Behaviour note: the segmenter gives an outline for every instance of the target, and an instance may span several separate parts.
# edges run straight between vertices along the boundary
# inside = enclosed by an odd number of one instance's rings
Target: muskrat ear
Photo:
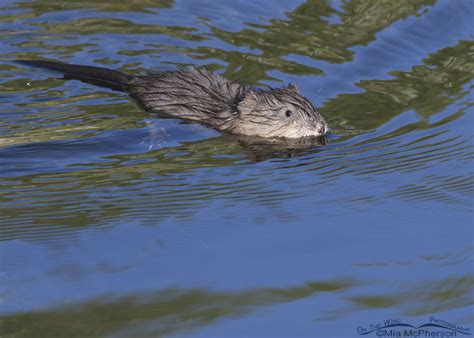
[[[298,94],[300,94],[299,88],[293,83],[289,83],[287,88],[292,91]]]

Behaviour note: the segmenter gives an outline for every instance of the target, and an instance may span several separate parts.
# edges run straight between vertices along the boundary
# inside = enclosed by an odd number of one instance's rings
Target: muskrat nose
[[[317,133],[320,135],[324,135],[326,133],[327,129],[325,123],[318,123],[316,127]]]

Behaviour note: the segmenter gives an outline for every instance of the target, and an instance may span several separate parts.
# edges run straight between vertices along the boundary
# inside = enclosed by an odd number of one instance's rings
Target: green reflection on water
[[[257,54],[236,52],[212,47],[200,46],[186,52],[196,59],[216,58],[224,61],[228,64],[225,75],[239,79],[243,82],[254,83],[264,80],[279,80],[267,75],[268,71],[275,70],[298,75],[320,75],[324,73],[321,69],[285,59],[287,55],[294,54],[335,63],[344,63],[352,60],[354,53],[350,48],[359,45],[366,45],[375,39],[375,34],[398,20],[415,15],[421,15],[420,10],[435,4],[435,0],[371,1],[353,1],[344,3],[342,13],[335,10],[326,0],[305,2],[292,11],[287,13],[287,19],[270,19],[268,23],[248,23],[248,27],[236,32],[226,31],[208,23],[213,36],[236,46],[245,46],[262,52]],[[207,39],[209,35],[198,33],[195,28],[188,26],[177,26],[147,25],[123,19],[101,18],[84,18],[61,23],[35,23],[43,28],[43,32],[49,34],[92,34],[101,33],[136,34],[163,34],[186,40],[201,41]],[[61,10],[88,8],[109,11],[133,11],[146,12],[147,8],[172,7],[173,1],[119,2],[82,2],[76,1],[58,4],[54,1],[40,1],[31,3],[21,3],[18,7],[27,9],[31,7],[37,16],[50,12]],[[336,16],[340,19],[340,23],[332,23],[327,17]],[[17,17],[11,16],[10,21]],[[70,47],[61,46],[66,49]]]
[[[271,19],[268,24],[249,24],[258,29],[246,28],[236,32],[230,32],[211,26],[214,35],[220,39],[236,46],[246,46],[252,49],[261,51],[261,55],[245,54],[237,57],[235,52],[227,52],[223,50],[200,48],[195,51],[200,58],[208,58],[212,57],[225,60],[229,64],[227,75],[231,71],[236,72],[239,77],[255,82],[255,80],[274,79],[267,75],[267,71],[276,69],[284,72],[298,75],[305,74],[323,74],[323,70],[284,60],[286,56],[292,54],[300,55],[333,63],[344,63],[352,60],[354,53],[350,48],[357,45],[366,45],[375,38],[375,34],[389,26],[394,22],[408,16],[415,15],[423,8],[428,5],[433,5],[435,1],[419,1],[407,0],[394,2],[377,0],[371,1],[362,0],[345,2],[342,14],[332,8],[327,1],[307,1],[292,11],[287,13],[288,19]],[[342,23],[332,23],[326,18],[333,15],[339,16]]]
[[[174,2],[173,0],[132,0],[122,1],[106,0],[92,1],[70,0],[66,1],[48,0],[41,0],[37,1],[23,1],[15,4],[15,7],[22,8],[31,11],[31,15],[38,17],[44,14],[57,11],[76,10],[82,10],[84,9],[98,11],[123,12],[150,12],[149,8],[169,8],[173,6]],[[11,16],[12,20],[25,17],[20,14],[20,17],[14,15]]]
[[[333,292],[341,292],[358,284],[352,280],[335,280],[327,282],[310,282],[303,285],[284,289],[272,288],[264,288],[232,293],[228,292],[213,292],[201,289],[167,289],[158,291],[154,293],[147,293],[125,297],[105,297],[91,301],[38,312],[33,312],[0,317],[2,321],[2,337],[90,337],[101,337],[111,334],[118,336],[122,334],[126,336],[153,337],[174,334],[178,332],[198,329],[226,317],[237,317],[244,316],[257,308],[274,304],[294,301],[322,293]]]
[[[344,123],[360,132],[376,128],[402,112],[413,109],[421,116],[426,118],[442,111],[451,104],[465,96],[469,92],[465,85],[474,78],[474,41],[460,41],[456,46],[444,48],[428,56],[422,65],[416,66],[409,72],[394,71],[390,73],[396,78],[392,80],[365,80],[355,84],[364,90],[364,93],[350,94],[340,94],[336,97],[326,101],[322,111],[328,114],[333,113],[344,120]],[[332,127],[337,130],[338,126]]]
[[[164,34],[186,40],[191,40],[200,41],[206,38],[196,34],[191,34],[197,29],[192,27],[172,26],[148,25],[135,23],[129,20],[109,18],[85,18],[63,23],[54,24],[46,23],[38,24],[43,27],[45,33],[64,34],[79,34],[83,35],[94,34],[114,33],[125,34]]]
[[[374,294],[362,296],[350,297],[350,301],[353,302],[357,309],[364,308],[374,308],[376,309],[394,307],[400,307],[406,315],[412,316],[431,315],[448,310],[470,306],[474,304],[473,297],[474,276],[469,275],[458,277],[451,277],[431,282],[420,283],[409,288],[405,288],[399,292],[375,296]]]

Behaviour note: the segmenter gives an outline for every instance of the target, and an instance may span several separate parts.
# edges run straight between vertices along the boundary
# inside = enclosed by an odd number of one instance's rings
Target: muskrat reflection
[[[182,145],[174,147],[168,147],[168,138],[174,139],[174,135],[161,126],[159,119],[155,121],[147,123],[147,130],[148,136],[141,143],[151,151],[154,151],[157,156],[166,155],[166,156],[159,161],[170,159],[167,154],[184,153],[192,160],[196,155],[200,163],[202,161],[207,162],[206,157],[212,162],[211,158],[235,158],[239,160],[247,160],[252,163],[263,161],[275,158],[290,158],[310,153],[318,152],[320,147],[327,144],[327,137],[323,136],[319,137],[311,137],[296,139],[275,138],[271,139],[252,136],[225,134],[216,137],[213,135],[206,139],[197,141],[189,141],[182,142]],[[195,131],[197,136],[200,132]]]

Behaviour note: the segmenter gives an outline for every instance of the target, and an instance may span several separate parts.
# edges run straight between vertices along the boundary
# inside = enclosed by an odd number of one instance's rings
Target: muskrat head
[[[302,96],[297,87],[293,84],[289,84],[287,88],[264,90],[251,90],[245,93],[243,98],[239,103],[237,107],[237,112],[238,116],[234,123],[233,131],[240,134],[252,135],[264,137],[298,138],[324,135],[328,130],[327,123],[308,99]]]

